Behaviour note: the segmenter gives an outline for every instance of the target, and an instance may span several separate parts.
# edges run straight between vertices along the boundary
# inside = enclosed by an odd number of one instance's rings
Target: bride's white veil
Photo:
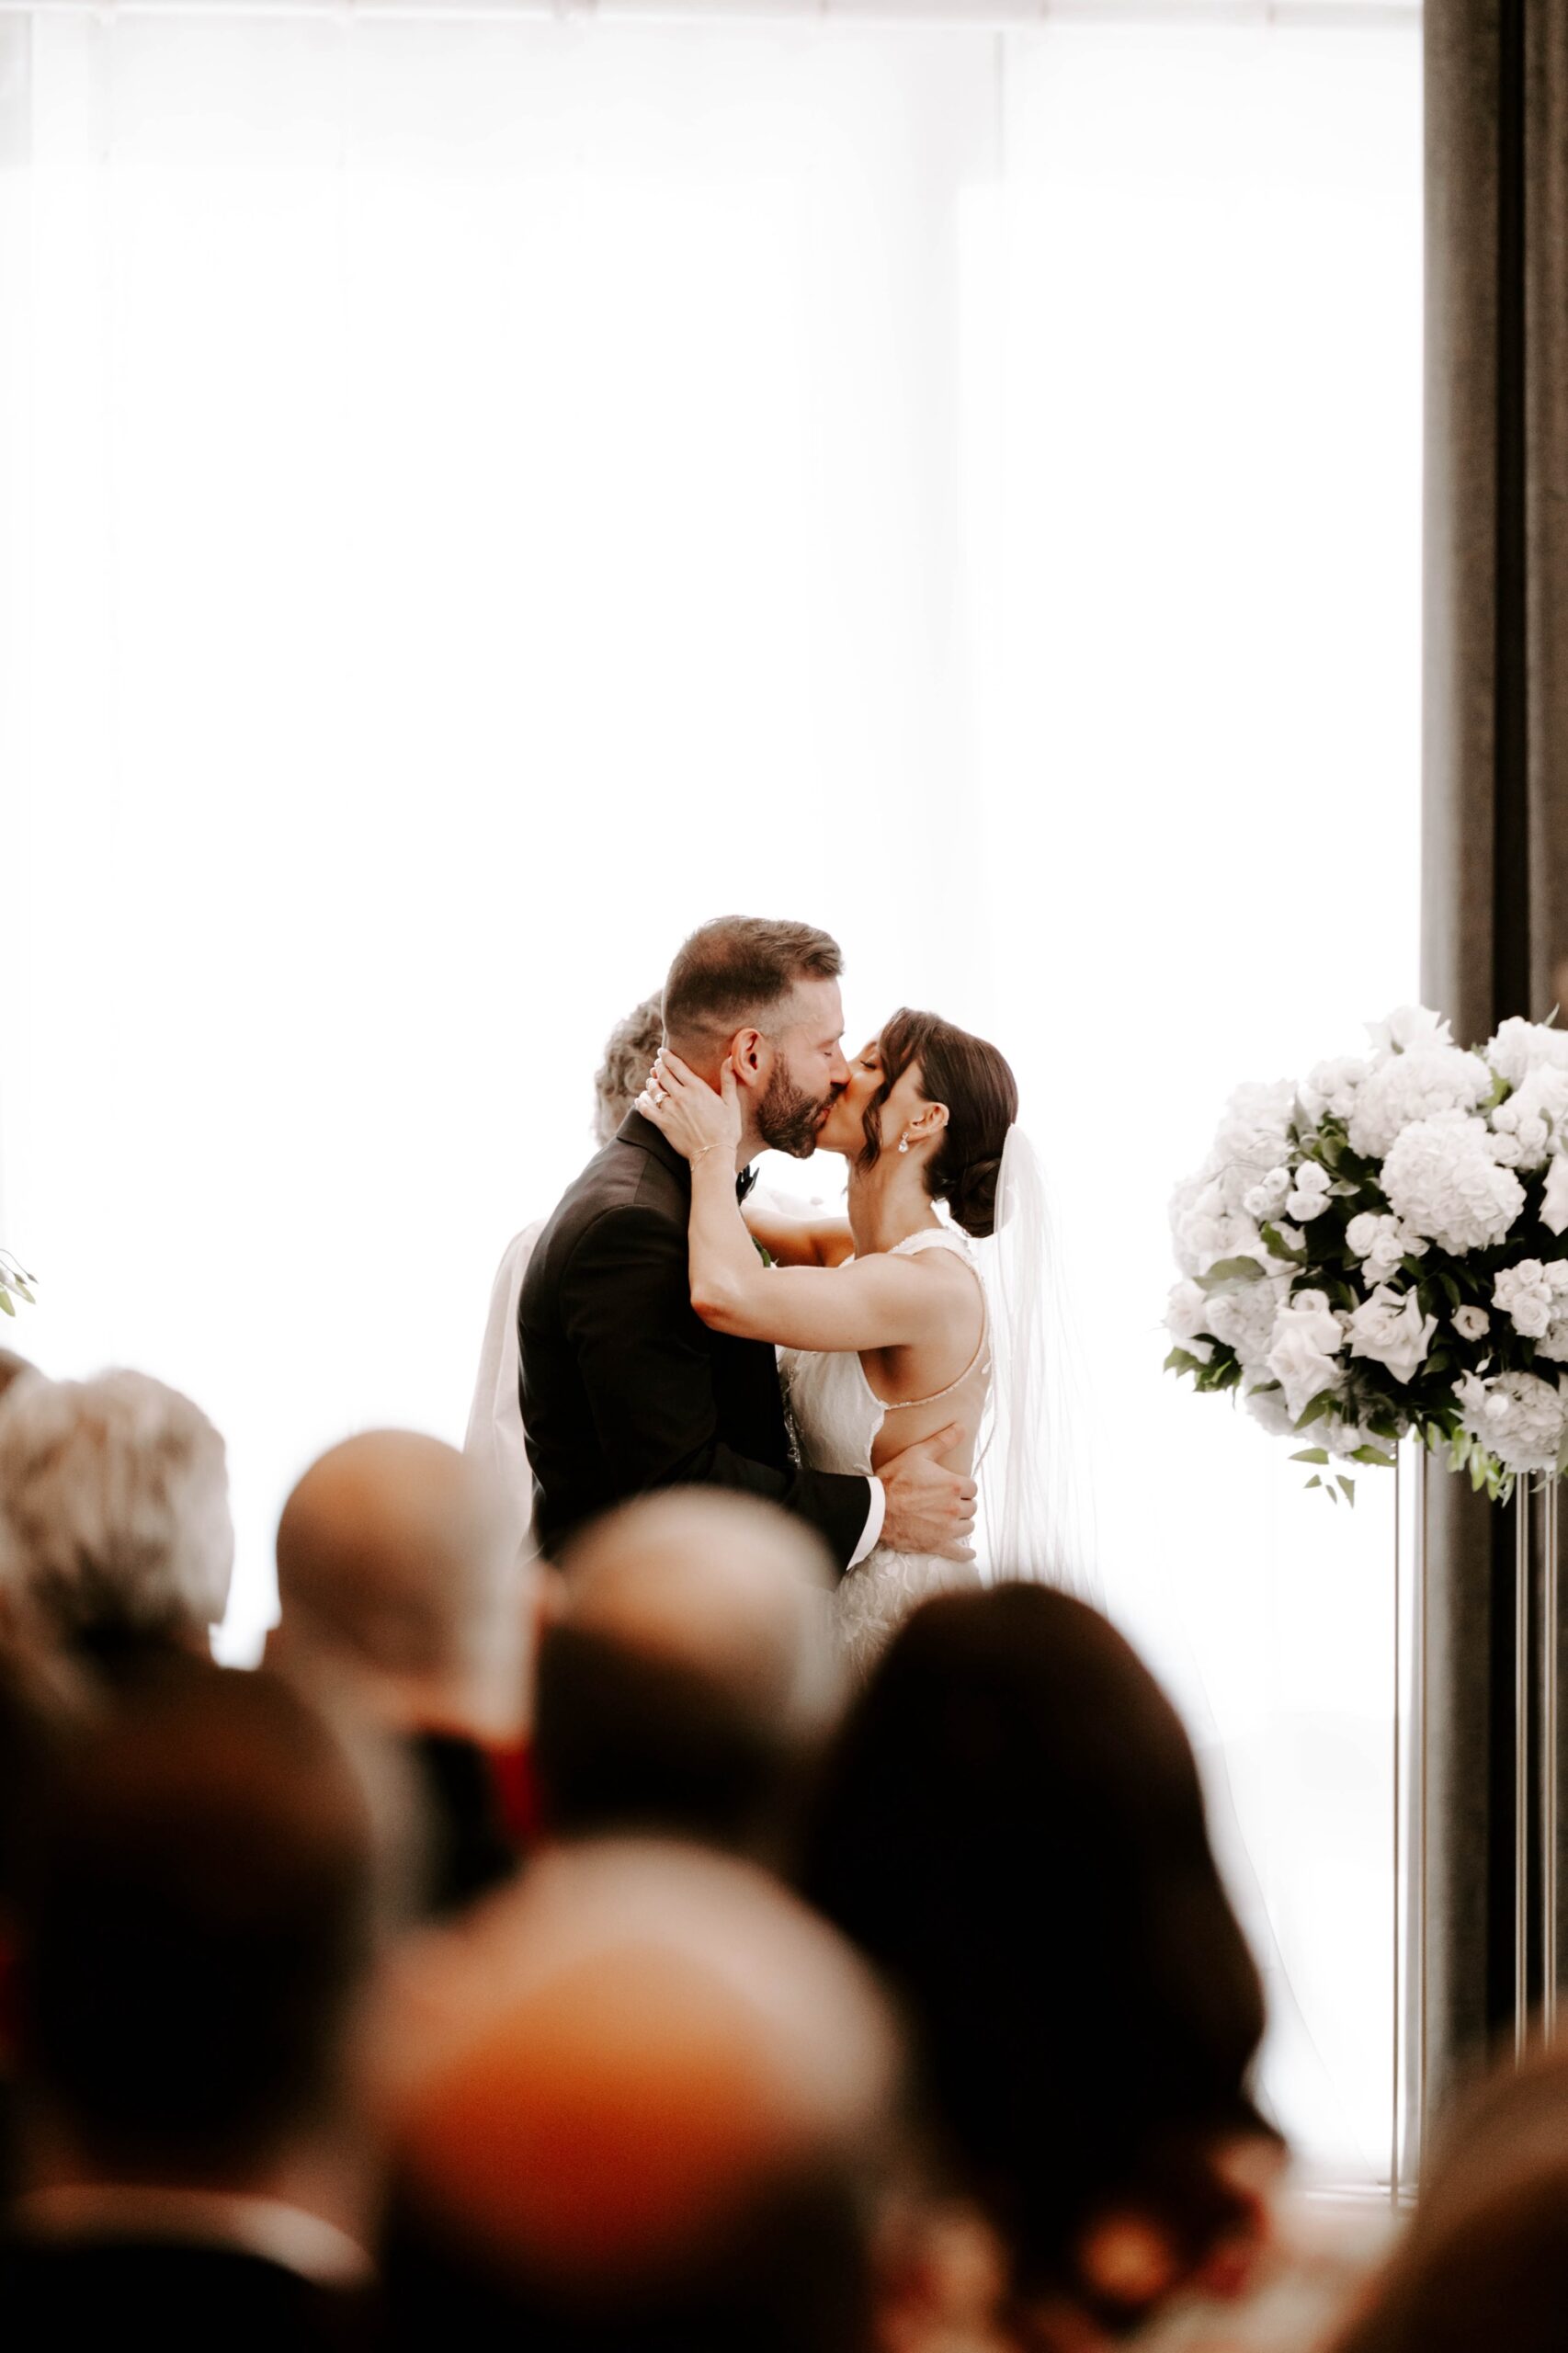
[[[1091,1456],[1083,1369],[1044,1173],[1032,1145],[1015,1122],[1007,1131],[997,1185],[993,1237],[980,1247],[991,1328],[992,1382],[975,1473],[980,1492],[980,1557],[989,1579],[1017,1578],[1050,1584],[1099,1604],[1101,1597],[1095,1559]]]

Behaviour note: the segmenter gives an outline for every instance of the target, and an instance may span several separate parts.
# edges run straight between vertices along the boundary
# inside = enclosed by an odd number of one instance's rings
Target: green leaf
[[[1294,1427],[1298,1432],[1303,1430],[1328,1413],[1337,1401],[1337,1391],[1326,1389],[1314,1397],[1295,1422]]]
[[[1304,1449],[1293,1453],[1290,1459],[1298,1461],[1326,1465],[1329,1460],[1326,1449],[1320,1447]]]
[[[1263,1279],[1264,1270],[1255,1258],[1248,1256],[1235,1256],[1216,1262],[1206,1273],[1198,1278],[1199,1288],[1208,1293],[1221,1285],[1249,1284]]]
[[[1201,1369],[1201,1360],[1187,1349],[1179,1346],[1174,1346],[1164,1361],[1163,1370],[1178,1373],[1196,1372]]]
[[[0,1310],[14,1317],[16,1313],[16,1308],[8,1291],[5,1288],[0,1288]]]
[[[1320,1475],[1315,1474],[1305,1483],[1304,1492],[1322,1487],[1324,1483]]]
[[[1284,1241],[1276,1224],[1266,1221],[1259,1225],[1261,1237],[1274,1257],[1297,1266],[1308,1264],[1308,1255],[1304,1248],[1299,1251],[1291,1248]]]
[[[1371,1445],[1364,1445],[1352,1450],[1349,1459],[1361,1463],[1392,1469],[1395,1467],[1395,1458],[1391,1454]]]
[[[1354,1481],[1343,1474],[1336,1474],[1336,1484],[1343,1493],[1348,1505],[1354,1507],[1355,1495]]]

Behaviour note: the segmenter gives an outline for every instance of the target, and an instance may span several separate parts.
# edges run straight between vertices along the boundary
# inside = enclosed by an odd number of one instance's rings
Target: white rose
[[[1524,1188],[1514,1172],[1498,1165],[1491,1149],[1494,1139],[1484,1122],[1455,1108],[1415,1122],[1400,1134],[1382,1165],[1382,1186],[1393,1210],[1408,1229],[1456,1253],[1490,1246],[1504,1238],[1524,1206]]]
[[[1525,1258],[1513,1267],[1502,1270],[1495,1279],[1492,1300],[1494,1310],[1508,1315],[1519,1334],[1531,1338],[1544,1337],[1552,1321],[1552,1295],[1541,1261]]]
[[[1451,1320],[1456,1330],[1462,1338],[1472,1341],[1482,1339],[1490,1329],[1490,1318],[1486,1311],[1473,1305],[1463,1305],[1454,1311]]]
[[[1323,1315],[1333,1312],[1326,1293],[1319,1290],[1308,1288],[1293,1292],[1289,1302],[1290,1312],[1299,1314]]]
[[[1384,1156],[1404,1127],[1445,1110],[1475,1108],[1493,1093],[1494,1076],[1481,1058],[1447,1044],[1424,1043],[1393,1056],[1375,1069],[1361,1089],[1348,1128],[1348,1138],[1356,1152],[1375,1158]]]
[[[1260,1222],[1276,1217],[1284,1207],[1291,1184],[1290,1173],[1284,1166],[1274,1168],[1259,1184],[1253,1187],[1244,1198],[1243,1208],[1247,1215]]]
[[[1350,1321],[1350,1351],[1353,1356],[1381,1362],[1395,1380],[1404,1383],[1412,1380],[1425,1359],[1437,1329],[1437,1318],[1423,1313],[1415,1290],[1402,1294],[1383,1283],[1354,1313]]]
[[[1407,1230],[1397,1216],[1364,1211],[1350,1221],[1346,1228],[1346,1242],[1353,1254],[1363,1262],[1363,1276],[1370,1287],[1384,1281],[1396,1271],[1406,1255],[1424,1255],[1429,1245],[1425,1240]]]
[[[1286,1306],[1278,1316],[1267,1364],[1269,1373],[1280,1381],[1292,1421],[1297,1420],[1314,1398],[1325,1391],[1337,1391],[1343,1386],[1345,1374],[1335,1359],[1345,1344],[1345,1336],[1334,1315],[1321,1311],[1298,1313]]]
[[[1568,1226],[1568,1153],[1559,1150],[1549,1163],[1540,1215],[1542,1222],[1555,1234],[1562,1234]]]
[[[1326,1170],[1314,1161],[1301,1163],[1296,1173],[1294,1185],[1288,1197],[1286,1206],[1291,1217],[1306,1223],[1321,1215],[1328,1201],[1332,1181]]]
[[[1424,1044],[1447,1045],[1452,1041],[1449,1021],[1432,1010],[1418,1006],[1402,1006],[1392,1011],[1383,1022],[1366,1025],[1372,1044],[1381,1051],[1398,1053]]]

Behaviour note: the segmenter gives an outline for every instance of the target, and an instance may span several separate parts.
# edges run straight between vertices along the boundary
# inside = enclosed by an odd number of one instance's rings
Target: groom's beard
[[[766,1146],[799,1158],[811,1157],[816,1149],[817,1138],[825,1115],[840,1090],[833,1087],[824,1097],[812,1097],[796,1086],[780,1063],[776,1063],[756,1115],[758,1131]]]

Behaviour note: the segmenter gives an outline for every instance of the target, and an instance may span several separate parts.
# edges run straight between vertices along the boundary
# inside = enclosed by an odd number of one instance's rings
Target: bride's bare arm
[[[793,1216],[775,1205],[757,1201],[754,1194],[744,1204],[743,1214],[754,1240],[759,1242],[778,1267],[836,1267],[853,1256],[853,1240],[847,1220],[817,1215]]]
[[[916,1258],[877,1256],[835,1267],[764,1266],[736,1203],[733,1170],[716,1151],[694,1164],[688,1247],[692,1303],[703,1322],[721,1332],[815,1350],[856,1350],[907,1345],[938,1336],[952,1314],[949,1288]]]

